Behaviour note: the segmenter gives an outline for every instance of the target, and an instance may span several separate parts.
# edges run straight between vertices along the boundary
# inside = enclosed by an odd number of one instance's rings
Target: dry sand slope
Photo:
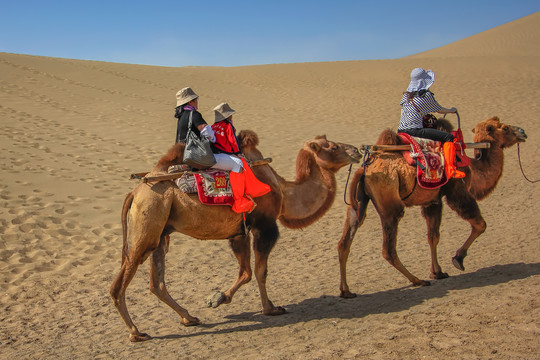
[[[199,93],[202,114],[210,121],[212,107],[226,100],[237,110],[236,129],[253,129],[259,134],[262,154],[273,158],[273,168],[287,179],[293,179],[296,154],[304,142],[322,133],[334,140],[356,145],[373,143],[383,127],[397,128],[400,98],[412,67],[432,68],[438,76],[433,89],[442,105],[459,107],[466,141],[472,141],[471,127],[479,121],[496,114],[505,122],[523,127],[530,139],[520,147],[524,170],[531,179],[540,179],[539,163],[540,65],[540,12],[530,16],[433,51],[397,60],[273,65],[230,68],[199,67],[166,68],[50,58],[0,53],[0,204],[0,352],[3,358],[124,358],[137,359],[160,358],[334,359],[341,358],[398,359],[525,359],[540,358],[540,304],[539,185],[527,182],[520,173],[516,147],[506,150],[504,173],[495,192],[480,204],[489,228],[470,249],[463,273],[453,267],[450,259],[469,234],[469,225],[446,208],[441,229],[440,263],[452,277],[422,288],[414,288],[380,256],[381,234],[379,220],[372,207],[354,242],[348,267],[349,285],[359,296],[348,301],[338,297],[339,274],[336,245],[340,236],[345,208],[342,198],[347,170],[338,172],[338,198],[329,213],[312,227],[295,231],[281,228],[281,237],[269,258],[269,298],[289,311],[280,317],[262,317],[256,281],[244,286],[229,305],[209,310],[203,300],[212,292],[228,288],[236,277],[237,263],[226,241],[199,241],[173,234],[166,277],[171,294],[205,324],[197,327],[183,328],[176,314],[148,291],[148,264],[141,267],[127,292],[128,306],[136,324],[155,338],[145,343],[129,344],[128,333],[109,298],[108,287],[119,270],[121,245],[120,210],[124,196],[136,183],[127,179],[130,172],[149,170],[174,141],[174,94],[180,87],[191,86]],[[408,209],[400,227],[398,249],[402,261],[414,273],[427,279],[429,272],[429,252],[419,208]]]

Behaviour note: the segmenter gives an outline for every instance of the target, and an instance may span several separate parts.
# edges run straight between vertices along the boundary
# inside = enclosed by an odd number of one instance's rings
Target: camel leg
[[[415,286],[426,286],[431,284],[427,281],[421,280],[409,272],[401,262],[397,254],[397,236],[398,224],[404,213],[404,207],[401,205],[395,205],[393,206],[389,205],[385,207],[376,206],[381,218],[383,237],[383,242],[382,253],[384,258],[407,278]]]
[[[165,258],[168,248],[168,244],[169,236],[161,236],[158,248],[154,250],[151,256],[150,277],[150,291],[158,297],[162,301],[168,305],[182,317],[181,323],[186,326],[191,326],[200,324],[200,320],[197,318],[190,315],[187,310],[183,308],[171,297],[166,288],[164,277],[165,273]]]
[[[459,216],[470,223],[471,227],[471,232],[465,243],[456,251],[456,255],[452,259],[454,266],[461,271],[465,270],[463,263],[464,259],[467,255],[468,249],[472,244],[485,230],[487,226],[485,221],[482,216],[476,200],[468,194],[461,192],[455,196],[452,194],[447,194],[447,203]]]
[[[377,191],[372,191],[370,197],[380,217],[383,235],[382,254],[386,260],[406,277],[415,286],[426,286],[431,284],[427,281],[421,280],[409,272],[401,262],[397,253],[397,240],[398,226],[399,222],[404,215],[404,205],[398,192],[399,184],[397,179],[393,179],[376,185]]]
[[[351,292],[350,291],[346,277],[346,266],[351,247],[352,241],[358,229],[364,222],[366,215],[366,210],[369,199],[366,197],[359,202],[359,207],[356,211],[352,206],[348,206],[346,218],[342,235],[337,247],[340,266],[340,297],[345,298],[353,298],[357,295]]]
[[[276,242],[279,235],[279,231],[275,221],[267,220],[263,226],[260,224],[254,224],[252,231],[254,242],[253,242],[255,257],[255,274],[259,289],[262,305],[263,306],[262,313],[265,315],[280,315],[285,313],[287,311],[282,307],[277,307],[269,300],[266,287],[267,273],[267,263],[269,254]]]
[[[128,286],[137,271],[140,261],[134,261],[139,259],[134,259],[126,256],[125,260],[123,262],[120,272],[110,287],[110,293],[115,306],[129,329],[130,336],[129,337],[130,341],[135,342],[147,340],[151,338],[148,334],[139,332],[132,320],[127,309],[125,298],[125,293]]]
[[[437,203],[422,208],[422,214],[426,220],[428,241],[431,252],[431,270],[430,279],[441,279],[448,278],[448,273],[443,273],[438,261],[437,248],[440,238],[440,232],[439,232],[442,216],[442,203]]]
[[[229,239],[230,245],[238,261],[240,267],[238,277],[235,283],[225,293],[219,292],[208,299],[208,305],[215,308],[222,304],[227,304],[231,302],[234,295],[241,286],[251,281],[252,275],[252,271],[250,263],[250,239],[249,235],[240,235],[233,238]]]

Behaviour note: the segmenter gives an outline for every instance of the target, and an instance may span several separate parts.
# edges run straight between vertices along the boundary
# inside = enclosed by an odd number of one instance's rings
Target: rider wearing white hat
[[[443,114],[448,113],[456,113],[457,109],[453,107],[451,108],[444,108],[435,100],[434,95],[429,89],[434,82],[435,78],[433,71],[420,68],[414,68],[411,73],[411,79],[406,92],[404,92],[400,103],[402,108],[399,128],[397,132],[404,132],[410,135],[444,142],[453,140],[453,135],[444,131],[428,128],[424,128],[423,119],[424,115],[435,112]]]
[[[454,137],[451,133],[433,128],[424,127],[424,116],[429,115],[433,112],[444,114],[449,113],[457,113],[456,107],[448,108],[444,108],[435,100],[434,95],[429,89],[433,84],[435,80],[435,76],[433,71],[420,68],[415,68],[411,72],[409,85],[406,92],[404,92],[400,103],[401,107],[401,116],[398,131],[415,137],[426,138],[442,142],[445,154],[446,170],[449,177],[465,177],[464,173],[456,169],[455,162],[455,146],[453,143]]]

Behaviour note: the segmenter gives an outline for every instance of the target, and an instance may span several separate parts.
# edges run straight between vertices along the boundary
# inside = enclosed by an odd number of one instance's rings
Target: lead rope
[[[364,152],[364,154],[361,166],[365,168],[365,167],[371,163],[367,161],[368,156],[371,154],[371,150],[369,145],[362,145],[362,149]],[[347,202],[347,192],[352,166],[352,164],[350,164],[345,188],[344,190],[344,194],[343,199],[345,204],[347,205],[351,205],[351,204]]]
[[[522,163],[521,164],[520,150],[519,143],[517,143],[518,160],[519,162],[520,169],[524,178],[531,183],[535,183],[539,181],[540,181],[540,179],[532,181],[533,180],[528,179],[523,170]]]
[[[352,167],[352,162],[349,167],[347,179],[346,184],[344,191],[344,203],[347,205],[351,205],[351,204],[347,202],[346,198],[348,186],[349,181]]]

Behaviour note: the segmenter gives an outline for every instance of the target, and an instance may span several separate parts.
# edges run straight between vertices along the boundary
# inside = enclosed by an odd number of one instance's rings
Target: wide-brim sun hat
[[[433,84],[435,79],[434,72],[431,70],[427,70],[427,71],[422,68],[416,68],[411,71],[411,78],[410,83],[407,89],[407,92],[414,92],[422,90],[427,90]]]
[[[215,114],[215,122],[223,121],[224,120],[228,118],[236,112],[225,102],[218,105],[213,109]]]
[[[177,103],[176,107],[186,104],[191,101],[199,97],[190,87],[185,87],[177,92],[176,95]]]

